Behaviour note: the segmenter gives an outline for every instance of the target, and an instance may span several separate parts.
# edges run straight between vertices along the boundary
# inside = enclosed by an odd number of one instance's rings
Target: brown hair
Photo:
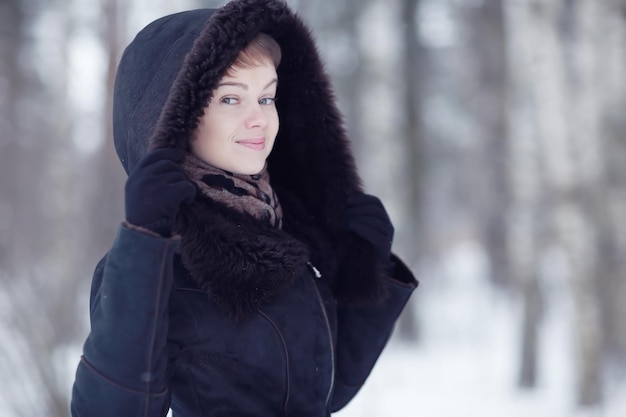
[[[276,69],[280,63],[282,55],[280,47],[276,41],[270,36],[264,33],[261,33],[253,39],[247,45],[239,54],[230,67],[236,67],[245,68],[255,66],[261,64],[266,60],[268,60],[274,64]]]

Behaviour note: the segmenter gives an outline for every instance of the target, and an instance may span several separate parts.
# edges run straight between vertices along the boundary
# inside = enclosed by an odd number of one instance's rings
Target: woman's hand
[[[370,243],[373,247],[381,260],[388,261],[390,257],[392,244],[394,233],[394,228],[388,215],[382,203],[377,197],[362,193],[355,193],[348,197],[347,204],[341,218],[341,223],[343,228],[354,233]]]
[[[196,186],[188,180],[179,164],[184,157],[185,151],[177,148],[159,148],[146,154],[130,174],[125,187],[125,204],[126,220],[131,224],[149,229],[165,237],[169,237],[172,233],[178,211],[183,203],[191,203],[196,196]]]

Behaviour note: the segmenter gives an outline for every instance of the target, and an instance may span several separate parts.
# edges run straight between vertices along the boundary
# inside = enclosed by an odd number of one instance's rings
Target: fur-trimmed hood
[[[119,66],[115,84],[114,105],[114,135],[116,150],[125,169],[129,173],[147,150],[162,147],[176,147],[188,150],[190,138],[219,81],[241,50],[261,31],[275,38],[281,48],[282,59],[277,71],[278,76],[277,105],[280,121],[280,129],[267,164],[272,185],[277,192],[285,211],[285,218],[292,226],[291,233],[313,246],[311,256],[322,262],[332,251],[337,261],[323,266],[334,274],[354,276],[355,282],[343,281],[335,286],[340,299],[373,299],[377,293],[378,268],[371,247],[354,236],[341,231],[339,219],[348,195],[362,190],[349,144],[328,78],[309,30],[297,15],[282,0],[233,0],[218,10],[200,9],[167,16],[153,22],[141,31],[125,51]],[[311,237],[321,233],[325,238]]]
[[[127,48],[121,61],[115,83],[114,128],[115,145],[125,170],[129,172],[148,148],[170,146],[188,149],[189,139],[217,84],[237,55],[257,33],[266,32],[278,42],[282,51],[282,61],[277,71],[279,82],[277,93],[280,129],[268,164],[273,184],[295,190],[307,205],[327,222],[335,222],[348,194],[361,188],[343,125],[328,78],[309,30],[284,2],[279,0],[236,0],[217,10],[193,10],[164,17],[148,25]]]

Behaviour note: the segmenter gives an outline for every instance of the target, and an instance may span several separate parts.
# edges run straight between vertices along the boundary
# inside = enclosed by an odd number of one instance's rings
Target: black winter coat
[[[390,336],[396,320],[417,283],[405,265],[393,255],[393,268],[377,259],[371,244],[341,229],[339,219],[348,195],[362,190],[339,113],[309,31],[281,0],[235,0],[218,10],[196,10],[164,17],[147,26],[126,49],[118,70],[115,89],[114,126],[116,148],[127,173],[148,149],[167,146],[189,149],[189,139],[219,80],[241,49],[259,32],[269,33],[280,44],[283,56],[279,69],[278,105],[281,127],[267,167],[284,212],[283,230],[272,229],[201,196],[182,212],[178,227],[184,238],[160,238],[128,224],[121,225],[111,249],[95,269],[91,297],[91,328],[76,375],[71,406],[73,417],[126,416],[163,417],[171,406],[175,417],[326,416],[348,403],[362,386]],[[193,253],[197,262],[185,262],[183,253]]]

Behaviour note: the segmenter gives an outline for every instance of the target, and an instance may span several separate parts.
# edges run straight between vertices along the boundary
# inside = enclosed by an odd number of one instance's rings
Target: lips
[[[257,151],[261,151],[264,150],[265,146],[265,138],[252,138],[250,139],[243,139],[235,142],[247,148]]]

